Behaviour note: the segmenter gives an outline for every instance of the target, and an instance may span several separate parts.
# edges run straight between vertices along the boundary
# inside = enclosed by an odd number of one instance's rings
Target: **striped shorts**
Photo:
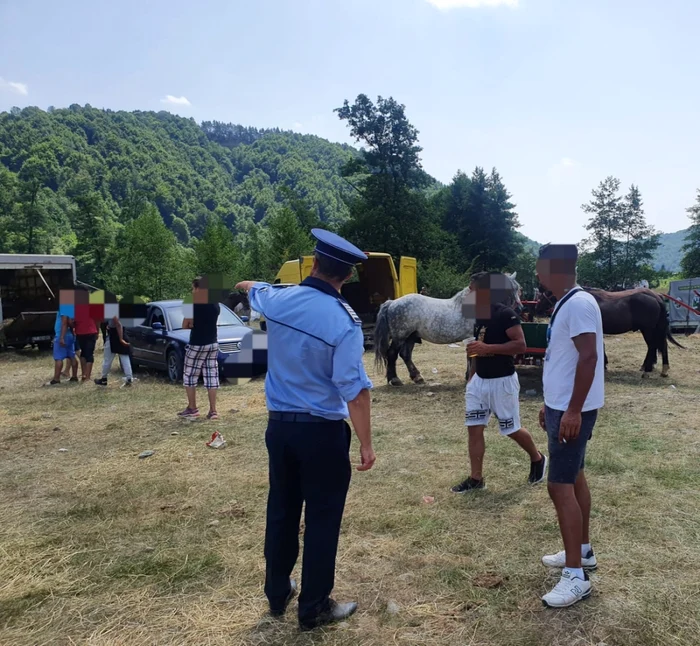
[[[210,389],[219,388],[219,368],[217,359],[219,348],[218,343],[201,346],[187,345],[184,363],[183,382],[185,387],[196,387],[200,375],[203,374],[205,388]]]

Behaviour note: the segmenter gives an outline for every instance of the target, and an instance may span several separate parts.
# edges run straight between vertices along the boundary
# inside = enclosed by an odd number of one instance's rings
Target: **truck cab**
[[[417,263],[414,257],[400,257],[398,272],[391,254],[376,252],[365,252],[369,259],[354,266],[352,278],[342,286],[341,293],[362,321],[366,348],[373,346],[374,328],[379,309],[386,300],[394,300],[408,294],[417,292]],[[274,282],[278,284],[297,285],[310,275],[314,256],[304,256],[299,259],[286,262],[280,269]]]

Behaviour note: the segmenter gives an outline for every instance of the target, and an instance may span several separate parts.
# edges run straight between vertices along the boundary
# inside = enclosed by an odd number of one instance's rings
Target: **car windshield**
[[[217,323],[217,326],[236,326],[243,325],[243,323],[231,310],[220,304],[220,312]],[[168,308],[167,313],[171,325],[171,329],[175,330],[182,329],[183,325],[184,315],[183,305]]]

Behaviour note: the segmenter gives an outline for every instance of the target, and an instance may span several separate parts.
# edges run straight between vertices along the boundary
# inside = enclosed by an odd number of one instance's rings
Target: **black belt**
[[[309,423],[327,423],[337,421],[343,421],[341,420],[332,420],[321,417],[303,413],[280,412],[270,411],[269,416],[270,420],[286,422]]]

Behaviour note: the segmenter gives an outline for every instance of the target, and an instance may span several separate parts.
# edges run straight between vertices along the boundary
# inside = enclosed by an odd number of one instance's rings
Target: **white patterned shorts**
[[[501,435],[509,435],[519,430],[521,426],[519,407],[519,397],[520,387],[517,372],[510,376],[490,379],[484,379],[475,374],[467,385],[466,392],[466,411],[465,426],[487,426],[493,413],[498,420]]]
[[[218,343],[201,346],[187,345],[184,363],[183,382],[185,387],[196,387],[200,375],[203,374],[205,388],[210,389],[214,389],[219,388],[219,375],[218,354],[219,348]]]

